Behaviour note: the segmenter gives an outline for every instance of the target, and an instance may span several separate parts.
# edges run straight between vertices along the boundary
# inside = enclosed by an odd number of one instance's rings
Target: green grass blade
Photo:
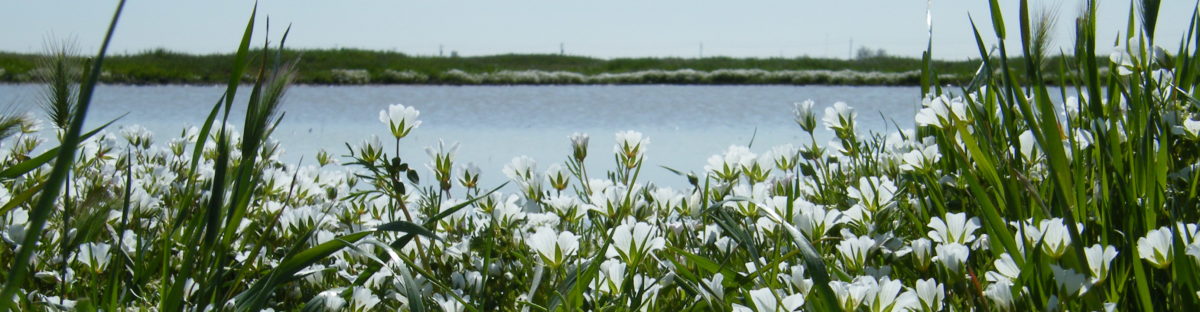
[[[34,157],[19,163],[0,171],[0,179],[13,179],[30,172],[53,160],[59,153],[60,147],[54,147]],[[118,118],[108,122],[80,136],[79,142],[85,141],[104,129],[121,118]]]

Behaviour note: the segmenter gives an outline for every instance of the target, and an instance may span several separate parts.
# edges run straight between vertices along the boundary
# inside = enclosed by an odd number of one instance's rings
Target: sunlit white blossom
[[[549,266],[556,267],[564,263],[564,261],[575,253],[579,246],[579,236],[575,235],[569,231],[565,231],[556,233],[554,230],[546,227],[541,227],[527,238],[525,242],[540,255],[542,259]]]
[[[966,213],[947,213],[944,220],[939,217],[932,217],[927,225],[932,229],[927,235],[932,241],[940,243],[945,243],[968,244],[974,241],[976,237],[973,233],[981,227],[981,223],[977,217],[972,217],[968,219]]]
[[[1145,236],[1138,239],[1137,244],[1137,249],[1140,257],[1156,267],[1161,269],[1169,266],[1173,259],[1173,239],[1171,230],[1166,226],[1150,231]]]
[[[824,125],[832,129],[851,130],[857,115],[854,109],[845,103],[843,102],[836,102],[835,104],[825,109],[823,119]]]
[[[98,272],[106,268],[112,255],[110,254],[111,245],[104,243],[94,243],[90,242],[79,245],[76,257],[76,261],[86,266],[95,272]]]
[[[397,139],[401,139],[405,137],[414,129],[420,126],[422,121],[418,120],[420,112],[413,107],[400,104],[392,104],[385,110],[379,111],[379,120],[386,125],[388,125],[392,135]]]
[[[644,222],[631,223],[628,219],[626,221],[616,227],[613,231],[612,244],[606,252],[606,257],[620,257],[628,262],[640,260],[643,255],[665,248],[665,241],[657,227]]]
[[[1066,226],[1061,218],[1055,218],[1051,219],[1043,220],[1039,223],[1039,231],[1042,237],[1043,249],[1045,253],[1053,258],[1057,259],[1063,255],[1069,247],[1072,241]]]
[[[915,282],[915,291],[920,303],[922,311],[932,312],[933,311],[942,311],[945,298],[945,294],[944,285],[933,279],[922,279]]]
[[[756,311],[765,312],[786,312],[797,311],[805,303],[804,296],[798,294],[788,295],[775,293],[771,288],[761,288],[749,291],[752,300],[756,308]]]
[[[959,272],[969,256],[970,252],[967,246],[955,243],[950,244],[939,244],[935,249],[937,254],[936,258],[937,262],[941,263],[948,270],[952,272]]]
[[[1106,279],[1109,271],[1112,260],[1116,258],[1117,254],[1117,250],[1112,246],[1104,246],[1096,244],[1092,246],[1084,248],[1084,250],[1093,283],[1100,283]]]
[[[876,243],[874,239],[865,235],[855,237],[853,236],[844,238],[837,246],[837,249],[845,266],[850,270],[857,270],[862,268],[868,258],[866,257]]]

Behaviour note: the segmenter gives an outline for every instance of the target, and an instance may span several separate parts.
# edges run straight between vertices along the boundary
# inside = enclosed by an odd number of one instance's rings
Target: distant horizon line
[[[552,56],[575,57],[604,60],[633,59],[718,59],[722,58],[735,59],[805,59],[828,60],[842,60],[851,61],[864,58],[852,57],[838,57],[803,54],[799,55],[775,55],[771,56],[751,55],[741,56],[720,54],[708,55],[655,55],[633,56],[604,56],[569,53],[537,52],[501,52],[486,54],[465,54],[452,50],[448,53],[437,54],[406,52],[398,50],[346,47],[312,48],[314,47],[290,48],[285,49],[289,51],[357,51],[375,53],[397,54],[410,57],[445,58],[481,58],[501,56]],[[161,47],[143,49],[135,52],[127,51],[109,51],[108,56],[134,56],[158,53],[167,53],[191,56],[233,55],[236,51],[222,52],[192,52]],[[884,58],[918,60],[922,57],[899,54],[874,55],[867,58]],[[934,52],[934,61],[942,61],[959,62],[981,59],[976,56],[970,56],[963,58],[938,58]],[[4,50],[0,50],[0,54],[33,55],[46,55],[45,51],[36,52]],[[89,50],[79,49],[73,53],[80,57],[89,56],[91,53],[81,53]],[[252,50],[261,50],[261,48],[252,48]]]

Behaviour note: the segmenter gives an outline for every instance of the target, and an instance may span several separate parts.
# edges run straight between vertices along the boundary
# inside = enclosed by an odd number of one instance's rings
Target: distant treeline
[[[286,58],[300,58],[297,82],[307,84],[826,84],[849,85],[918,85],[921,59],[886,56],[869,57],[851,60],[802,57],[792,58],[741,58],[719,57],[693,58],[628,58],[606,59],[565,55],[520,55],[514,54],[464,57],[414,56],[401,53],[347,49],[330,50],[289,50],[284,52]],[[112,56],[106,59],[102,80],[108,83],[141,84],[211,84],[227,82],[233,54],[192,55],[159,49],[135,54]],[[37,82],[39,55],[0,52],[0,82]],[[980,64],[978,60],[968,61],[934,61],[933,65],[943,83],[962,83],[969,81]],[[1049,61],[1051,67],[1058,61]]]

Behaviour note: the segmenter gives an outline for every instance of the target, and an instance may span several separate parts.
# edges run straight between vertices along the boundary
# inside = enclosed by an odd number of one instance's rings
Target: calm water
[[[647,154],[647,167],[643,175],[659,184],[681,184],[685,182],[657,165],[700,172],[708,156],[721,152],[731,144],[748,144],[753,136],[752,151],[763,152],[775,145],[808,141],[792,120],[792,102],[814,99],[820,119],[823,109],[837,101],[845,101],[858,111],[860,132],[888,130],[892,118],[904,128],[912,127],[912,117],[920,106],[918,87],[774,86],[689,86],[643,85],[627,86],[296,86],[289,91],[284,108],[286,116],[274,135],[286,149],[285,159],[293,163],[303,158],[306,164],[314,164],[312,156],[323,148],[336,155],[346,154],[343,142],[357,143],[372,135],[388,138],[387,127],[378,121],[378,112],[389,104],[400,103],[420,109],[423,125],[403,141],[401,155],[414,164],[428,161],[423,149],[440,139],[461,144],[457,158],[459,163],[474,162],[484,170],[484,182],[502,181],[500,169],[515,156],[527,155],[537,160],[539,170],[566,159],[570,152],[568,136],[575,131],[592,135],[589,166],[594,171],[611,168],[613,135],[617,131],[638,130],[651,139]],[[139,124],[155,132],[157,143],[178,135],[182,128],[200,123],[225,89],[215,86],[101,86],[96,92],[87,124],[94,126],[127,113],[117,126]],[[0,85],[0,105],[41,115],[35,104],[41,88],[36,85]],[[244,100],[240,99],[231,118],[240,126]],[[242,88],[238,95],[248,94],[249,88]],[[820,142],[826,141],[829,134],[821,134]]]

